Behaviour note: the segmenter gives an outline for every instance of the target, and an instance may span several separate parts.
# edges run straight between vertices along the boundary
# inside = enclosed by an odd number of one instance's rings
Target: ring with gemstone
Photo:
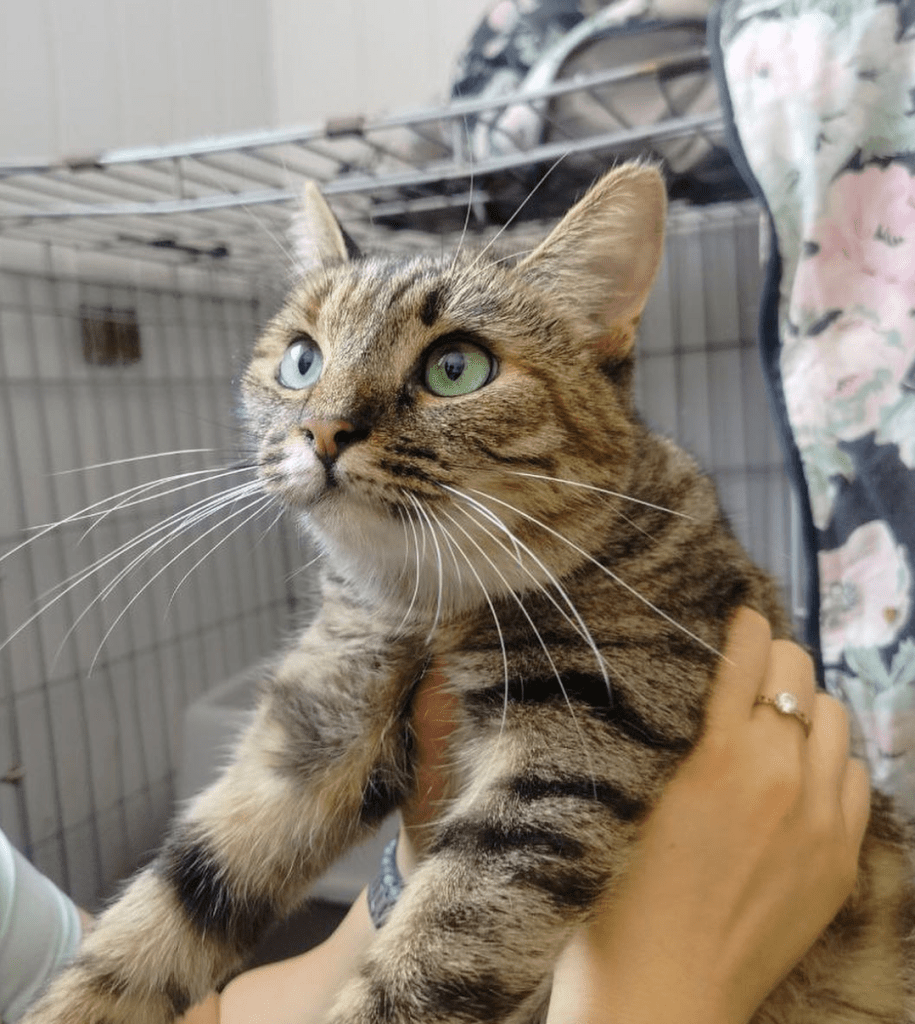
[[[808,716],[801,711],[798,697],[792,693],[784,691],[773,697],[759,695],[754,702],[754,706],[761,705],[771,706],[782,715],[795,718],[803,727],[805,735],[809,737],[812,725]]]

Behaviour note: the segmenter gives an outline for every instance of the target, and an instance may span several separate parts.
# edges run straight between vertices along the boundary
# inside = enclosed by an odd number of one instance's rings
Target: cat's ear
[[[559,304],[594,328],[590,341],[605,355],[622,355],[632,347],[634,328],[645,304],[662,257],[666,204],[666,189],[660,171],[648,164],[628,163],[606,174],[567,214],[546,239],[518,266],[522,273]]]
[[[302,191],[299,209],[293,216],[290,233],[295,259],[295,269],[302,275],[333,264],[347,261],[360,255],[358,248],[343,229],[313,181],[307,181]]]

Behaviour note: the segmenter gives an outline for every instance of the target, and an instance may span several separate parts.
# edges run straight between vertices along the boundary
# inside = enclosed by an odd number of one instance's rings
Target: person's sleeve
[[[77,908],[72,901],[23,857],[0,830],[0,1019],[6,1024],[13,1024],[19,1019],[50,977],[75,953],[81,937],[81,925]]]

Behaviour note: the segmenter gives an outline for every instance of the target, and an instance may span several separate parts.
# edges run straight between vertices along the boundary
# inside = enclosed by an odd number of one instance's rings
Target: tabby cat
[[[329,1018],[334,1022],[520,1022],[535,1019],[548,994],[551,966],[571,932],[617,875],[646,812],[701,732],[708,692],[732,613],[743,603],[762,612],[782,636],[789,628],[772,581],[751,563],[727,527],[709,479],[673,443],[649,432],[634,411],[631,392],[635,330],[662,253],[666,190],[655,168],[628,163],[605,176],[532,253],[510,262],[462,251],[450,258],[366,259],[355,253],[316,190],[308,191],[302,219],[312,265],[258,342],[242,382],[244,413],[257,447],[261,481],[313,535],[322,553],[323,609],[270,671],[257,714],[224,774],[175,824],[160,854],[108,911],[78,958],[32,1011],[27,1024],[165,1024],[229,976],[268,923],[300,905],[313,878],[412,794],[410,698],[435,657],[461,705],[453,795],[431,833],[426,856]],[[912,937],[915,909],[906,834],[876,795],[857,891],[821,940],[758,1013],[759,1022],[915,1022]]]

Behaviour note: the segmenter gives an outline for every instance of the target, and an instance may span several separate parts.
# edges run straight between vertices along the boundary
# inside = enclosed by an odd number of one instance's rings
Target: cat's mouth
[[[340,484],[337,475],[335,463],[323,464],[324,474],[324,490],[327,492],[339,488]]]
[[[261,479],[266,492],[274,494],[287,506],[301,510],[309,510],[329,497],[341,493],[344,475],[335,460],[322,460],[315,457],[314,453],[300,447],[286,448],[279,450],[274,449],[262,454],[259,467]]]

